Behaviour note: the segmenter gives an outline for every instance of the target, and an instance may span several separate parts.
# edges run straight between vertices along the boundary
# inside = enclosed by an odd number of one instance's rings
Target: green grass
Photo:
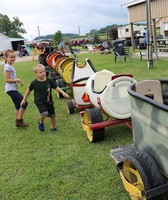
[[[128,200],[130,199],[122,184],[122,182],[116,169],[116,165],[110,156],[110,151],[113,147],[120,146],[124,146],[132,143],[132,133],[127,127],[120,125],[109,127],[105,129],[105,140],[101,142],[92,144],[87,138],[85,133],[82,129],[80,121],[79,111],[72,115],[68,115],[66,107],[67,99],[58,99],[54,91],[53,94],[57,116],[57,123],[58,133],[51,133],[49,130],[49,120],[45,119],[45,133],[40,133],[37,127],[38,112],[33,102],[33,93],[28,98],[29,105],[25,114],[25,121],[29,123],[29,127],[25,129],[15,127],[14,107],[8,95],[4,93],[3,73],[1,71],[0,76],[1,84],[0,97],[0,124],[1,128],[0,137],[0,200],[7,200],[80,200]],[[124,73],[128,73],[133,74],[136,80],[159,78],[168,78],[167,60],[159,60],[157,68],[155,61],[153,70],[147,70],[147,62],[143,60],[142,62],[137,59],[119,64],[119,60],[115,65],[113,55],[87,54],[80,54],[78,57],[79,62],[84,63],[85,58],[90,58],[97,71],[104,69],[112,70],[115,74]],[[31,80],[35,78],[31,67],[38,61],[27,61],[29,62],[17,63],[15,65],[18,77],[24,80],[26,86],[18,88],[20,92],[24,93]]]

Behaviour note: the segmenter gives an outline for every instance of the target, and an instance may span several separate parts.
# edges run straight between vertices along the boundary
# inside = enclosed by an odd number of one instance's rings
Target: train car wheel
[[[96,108],[87,109],[85,110],[84,115],[84,124],[88,125],[89,126],[89,124],[95,124],[93,123],[103,122],[103,118],[101,113],[99,109],[95,107]],[[104,128],[96,129],[92,130],[89,128],[88,128],[86,132],[87,134],[87,138],[88,136],[89,141],[93,143],[104,139]]]
[[[157,164],[151,156],[146,153],[142,152],[141,153],[130,155],[132,156],[126,156],[126,158],[123,164],[123,174],[127,181],[131,184],[138,188],[141,191],[146,191],[153,188],[161,185],[164,184],[164,180],[159,168]],[[132,200],[149,200],[147,199],[154,200],[162,200],[164,199],[164,195],[159,196],[151,198],[145,197],[138,197],[135,195],[134,195],[132,191],[128,191],[130,196]]]
[[[68,114],[73,114],[75,112],[74,107],[74,105],[72,101],[68,101],[67,104]]]
[[[58,79],[57,78],[56,83],[59,88],[63,88],[64,86],[64,80],[62,79]],[[63,96],[61,93],[57,92],[57,96],[59,99],[64,97]]]

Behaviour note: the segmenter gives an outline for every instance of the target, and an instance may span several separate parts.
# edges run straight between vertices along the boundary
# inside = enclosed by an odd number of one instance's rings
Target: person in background
[[[21,106],[20,105],[21,102],[23,98],[22,94],[18,92],[17,88],[19,83],[22,87],[24,85],[23,81],[16,76],[16,71],[14,67],[12,66],[15,61],[16,57],[15,53],[13,50],[7,49],[4,54],[5,56],[5,64],[3,69],[4,73],[5,85],[5,91],[11,98],[15,106],[16,114],[16,124],[14,124],[18,127],[25,127],[29,125],[23,121],[23,115],[25,111],[28,104],[26,101],[25,104]]]
[[[54,49],[52,45],[52,43],[49,43],[49,49],[51,53],[52,51],[53,53]]]
[[[60,44],[60,48],[62,55],[66,56],[65,55],[65,46],[64,41],[61,41]]]
[[[20,43],[18,43],[18,45],[17,49],[19,53],[19,54],[20,59],[23,55],[22,54],[22,47]]]
[[[31,55],[31,51],[30,46],[29,44],[26,44],[26,49],[29,57]]]
[[[46,71],[44,65],[40,64],[38,64],[34,67],[34,71],[36,78],[30,84],[26,91],[23,99],[21,103],[21,106],[25,105],[26,100],[33,89],[34,91],[34,102],[39,110],[40,116],[38,120],[38,126],[39,130],[43,132],[45,130],[44,123],[44,119],[47,117],[49,117],[51,122],[50,129],[52,132],[56,132],[58,131],[55,126],[55,116],[54,103],[52,99],[52,89],[53,89],[58,92],[62,93],[63,96],[67,98],[69,98],[69,95],[66,93],[60,88],[57,85],[53,80],[53,79],[46,77]]]

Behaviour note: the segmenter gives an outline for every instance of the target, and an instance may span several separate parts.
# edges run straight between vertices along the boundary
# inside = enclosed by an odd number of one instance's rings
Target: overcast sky
[[[31,1],[27,0],[5,0],[1,2],[0,9],[0,13],[4,15],[5,14],[12,20],[13,17],[18,17],[20,21],[24,24],[23,28],[26,28],[27,34],[22,35],[29,40],[33,39],[38,36],[38,26],[40,31],[40,35],[53,34],[59,30],[63,33],[73,33],[78,34],[80,29],[81,35],[88,33],[93,29],[99,30],[101,28],[114,24],[128,24],[128,15],[127,8],[121,8],[121,5],[129,1],[130,0],[35,0]]]

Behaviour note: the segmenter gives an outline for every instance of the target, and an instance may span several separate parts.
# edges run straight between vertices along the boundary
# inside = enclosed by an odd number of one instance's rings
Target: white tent
[[[12,49],[12,46],[11,41],[9,37],[4,35],[5,34],[0,33],[0,51],[5,51],[7,49]]]
[[[19,43],[21,43],[19,44],[24,45],[24,38],[11,38],[1,33],[0,34],[0,52],[5,51],[7,49],[11,49],[15,51],[17,51],[18,42]]]

